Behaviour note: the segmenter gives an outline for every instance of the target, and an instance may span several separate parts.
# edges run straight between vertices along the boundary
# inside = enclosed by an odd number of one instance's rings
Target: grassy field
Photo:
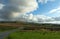
[[[10,34],[6,39],[60,39],[60,25],[54,24],[41,24],[29,23],[0,23],[0,31],[7,31],[21,27],[26,27],[22,30],[26,29],[24,30],[39,30],[41,31],[18,31]],[[41,30],[42,28],[44,30]],[[45,30],[46,30],[46,31],[45,32]],[[49,32],[49,30],[50,30],[50,31]]]
[[[16,29],[16,27],[4,26],[0,26],[0,32],[8,31],[11,30]]]
[[[60,39],[60,32],[58,31],[30,31],[22,32],[24,31],[20,32],[22,31],[16,31],[18,32],[11,33],[8,37],[7,39]]]

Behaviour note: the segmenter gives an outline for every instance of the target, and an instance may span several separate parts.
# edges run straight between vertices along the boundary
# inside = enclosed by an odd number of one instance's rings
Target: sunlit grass
[[[28,31],[24,32],[18,31],[17,32],[11,33],[8,37],[8,39],[60,39],[60,32],[58,31],[54,32],[56,31]]]

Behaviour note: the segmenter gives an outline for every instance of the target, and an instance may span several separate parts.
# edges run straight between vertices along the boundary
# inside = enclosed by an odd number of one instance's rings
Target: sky
[[[58,23],[59,25],[60,21],[60,0],[0,0],[0,21],[21,21],[28,22],[41,23]]]

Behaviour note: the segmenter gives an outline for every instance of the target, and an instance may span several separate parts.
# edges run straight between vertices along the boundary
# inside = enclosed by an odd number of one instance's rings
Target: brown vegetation
[[[60,31],[60,25],[56,24],[43,24],[31,23],[27,23],[19,22],[15,23],[17,22],[13,23],[8,22],[10,23],[5,22],[7,23],[0,23],[0,26],[4,26],[17,27],[23,27],[22,30],[43,30],[41,29],[45,30],[56,31]]]

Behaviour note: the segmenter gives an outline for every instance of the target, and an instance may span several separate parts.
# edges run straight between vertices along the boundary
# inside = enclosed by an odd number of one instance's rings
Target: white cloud
[[[33,19],[34,15],[33,17],[33,14],[31,14],[28,16],[29,20]]]
[[[30,12],[36,10],[38,8],[38,4],[36,0],[9,0],[10,1],[10,3],[8,3],[10,5],[16,8],[17,7],[19,9],[19,12],[21,12],[21,13],[27,13],[27,12]],[[15,7],[15,6],[17,6]]]
[[[20,15],[20,19],[17,20],[28,22],[38,22],[38,20],[32,13],[30,14],[24,14]]]
[[[56,0],[38,0],[38,2],[43,4],[49,2],[47,1],[53,2]]]
[[[60,13],[60,7],[59,7],[55,9],[53,9],[50,11],[48,12],[51,13]]]
[[[38,21],[43,22],[48,22],[53,21],[56,20],[51,17],[43,15],[37,15]]]
[[[43,22],[43,23],[54,24],[60,24],[60,21],[54,21],[50,22]]]
[[[31,13],[32,14],[28,14],[24,13],[26,14],[20,14],[19,18],[13,20],[21,21],[28,22],[41,23],[49,23],[56,24],[60,24],[60,18],[59,20],[60,17],[55,17],[55,18],[43,15],[34,15]]]
[[[39,15],[27,14],[22,15],[24,14],[20,15],[20,18],[17,20],[28,22],[35,22],[36,23],[47,22],[55,21],[55,19],[54,19],[51,17],[50,17],[43,15]]]
[[[0,4],[0,11],[2,9],[4,5],[2,4]]]

